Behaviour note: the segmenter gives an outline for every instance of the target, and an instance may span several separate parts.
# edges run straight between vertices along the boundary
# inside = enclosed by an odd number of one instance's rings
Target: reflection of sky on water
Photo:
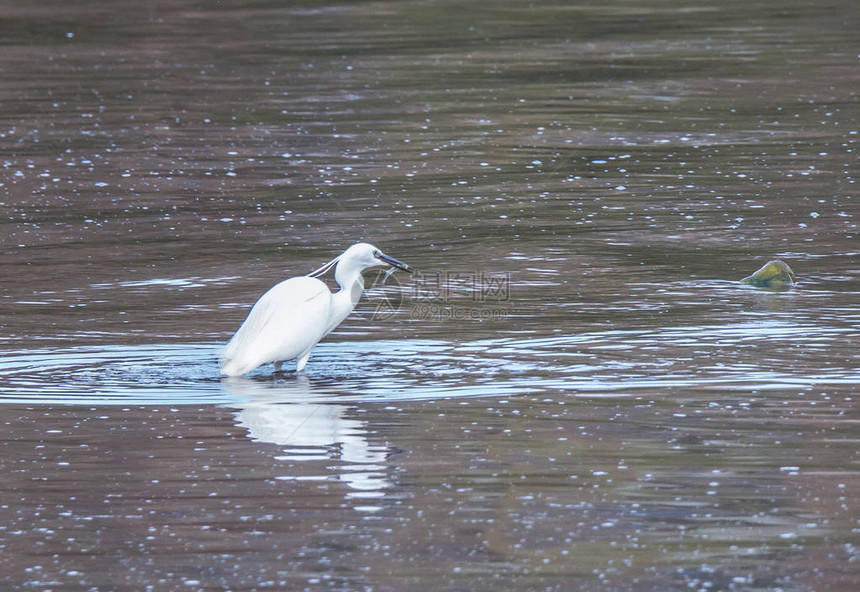
[[[381,497],[389,483],[386,477],[385,460],[389,450],[384,446],[372,444],[368,439],[366,422],[348,417],[350,406],[326,402],[307,403],[302,401],[319,400],[319,394],[314,392],[313,384],[306,376],[300,375],[285,380],[264,382],[240,378],[232,378],[224,381],[225,389],[243,402],[229,405],[238,408],[234,413],[237,425],[247,430],[249,438],[254,441],[273,444],[283,447],[283,453],[275,458],[288,463],[328,460],[339,461],[337,465],[327,465],[326,470],[336,473],[338,478],[354,490],[348,497]],[[329,477],[285,475],[277,478],[284,480],[304,480],[325,479]]]
[[[644,389],[691,388],[746,390],[852,384],[857,382],[857,365],[838,349],[856,334],[854,314],[846,311],[837,319],[808,319],[741,311],[729,317],[733,322],[703,325],[674,325],[545,334],[469,341],[421,340],[328,341],[318,345],[304,376],[273,380],[270,366],[261,367],[244,379],[224,380],[217,376],[219,344],[179,344],[97,345],[75,347],[8,350],[0,359],[0,403],[49,404],[213,404],[244,407],[262,402],[272,405],[345,405],[453,398],[504,397],[544,392],[618,396]],[[795,363],[801,349],[807,364]]]

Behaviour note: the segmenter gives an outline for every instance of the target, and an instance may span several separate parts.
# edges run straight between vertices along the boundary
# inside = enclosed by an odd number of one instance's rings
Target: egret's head
[[[414,271],[412,267],[398,260],[383,253],[379,249],[372,245],[367,243],[358,243],[348,248],[340,257],[340,264],[347,266],[354,266],[362,270],[374,267],[384,266],[388,266],[411,273]]]

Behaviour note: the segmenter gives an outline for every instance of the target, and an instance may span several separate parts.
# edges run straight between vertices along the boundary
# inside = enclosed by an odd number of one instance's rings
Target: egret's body
[[[383,254],[371,244],[359,243],[351,247],[340,256],[310,275],[292,278],[279,283],[266,292],[254,305],[244,322],[225,347],[222,358],[221,374],[237,377],[265,364],[274,363],[276,371],[280,370],[282,362],[296,359],[298,373],[303,370],[315,345],[343,321],[356,306],[364,289],[363,271],[372,267],[387,265],[412,272],[409,266]],[[335,279],[341,288],[333,294],[324,283],[312,276],[321,274],[335,265]]]

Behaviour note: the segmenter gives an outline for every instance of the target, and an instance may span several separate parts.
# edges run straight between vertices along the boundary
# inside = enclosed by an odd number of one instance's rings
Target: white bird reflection
[[[326,467],[331,471],[339,471],[336,477],[354,490],[348,497],[374,498],[383,496],[385,488],[390,486],[386,473],[385,460],[389,450],[385,446],[371,444],[367,438],[367,423],[347,416],[350,407],[332,403],[330,396],[324,389],[315,389],[306,376],[298,375],[294,379],[276,382],[262,382],[240,378],[230,378],[222,381],[224,388],[239,401],[229,407],[238,408],[234,413],[237,425],[246,429],[251,440],[275,444],[284,448],[284,454],[275,457],[279,460],[296,462],[332,459],[342,461],[341,465]],[[308,476],[284,475],[280,480],[304,480],[325,479],[329,476]]]

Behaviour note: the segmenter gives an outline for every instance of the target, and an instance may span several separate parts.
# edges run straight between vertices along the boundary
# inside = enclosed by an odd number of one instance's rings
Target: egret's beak
[[[409,273],[413,273],[414,269],[410,266],[394,258],[378,251],[374,253],[376,258],[395,268],[405,271]]]

